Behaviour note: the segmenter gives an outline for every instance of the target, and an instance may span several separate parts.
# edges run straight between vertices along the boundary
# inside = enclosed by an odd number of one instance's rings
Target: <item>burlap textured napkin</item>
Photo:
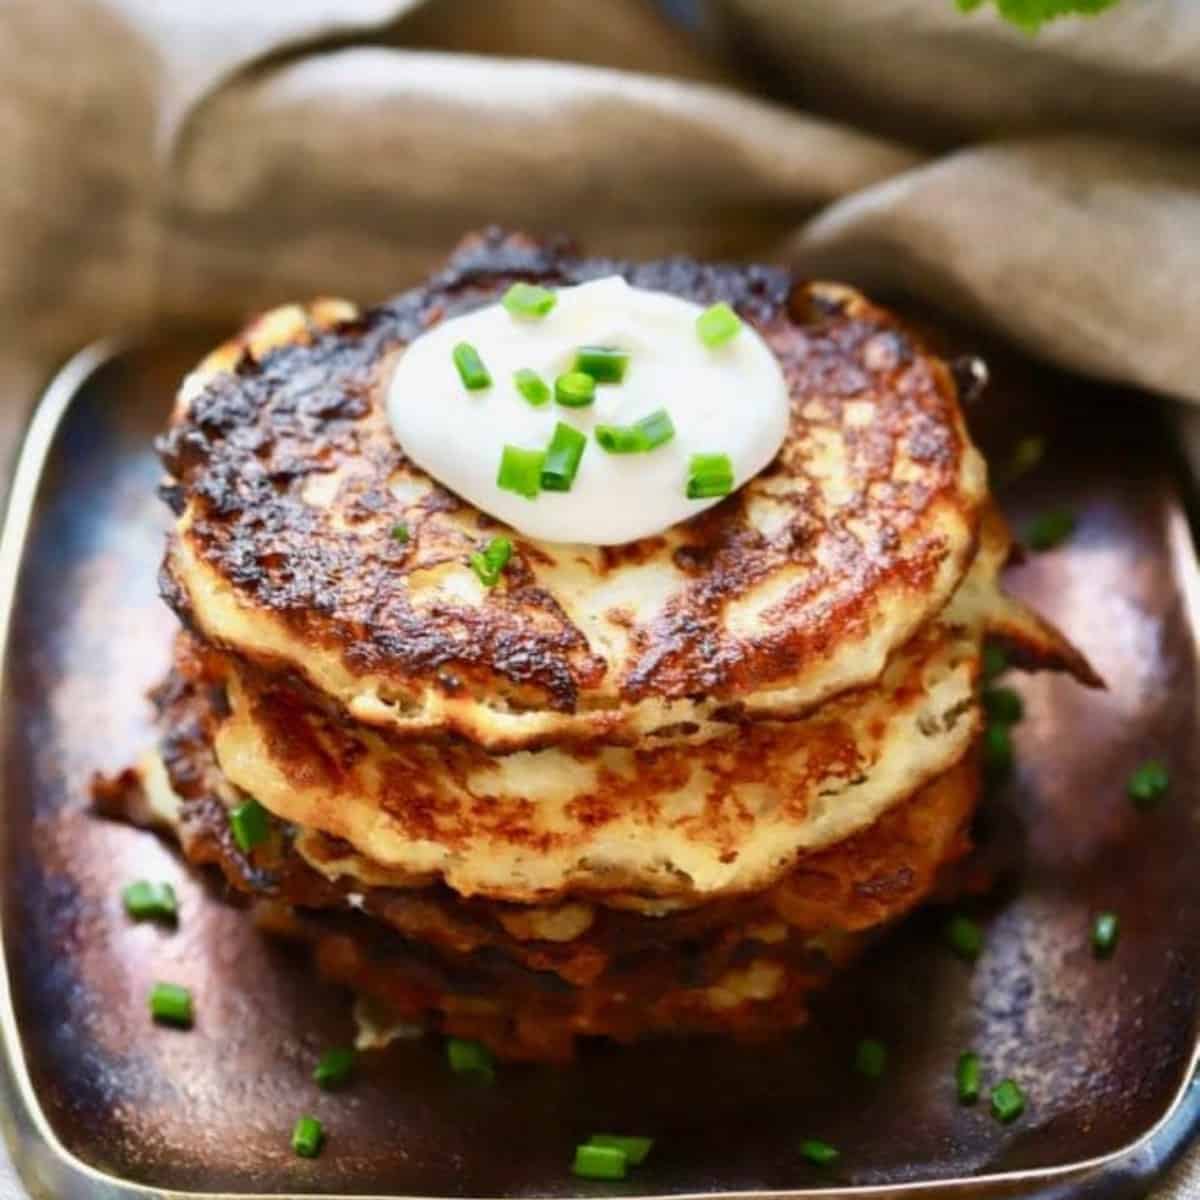
[[[92,336],[166,319],[235,319],[255,308],[313,293],[340,293],[368,302],[413,282],[468,229],[493,222],[538,230],[569,230],[592,252],[786,258],[808,271],[908,291],[993,328],[1045,361],[1186,400],[1200,401],[1200,10],[1198,0],[1127,0],[1099,19],[1059,21],[1034,39],[1004,25],[987,9],[965,17],[946,0],[701,0],[697,29],[675,27],[645,0],[0,0],[0,380],[28,380]],[[0,400],[0,453],[11,440],[27,392],[13,385]],[[1180,1169],[1165,1195],[1200,1195],[1200,1162]]]

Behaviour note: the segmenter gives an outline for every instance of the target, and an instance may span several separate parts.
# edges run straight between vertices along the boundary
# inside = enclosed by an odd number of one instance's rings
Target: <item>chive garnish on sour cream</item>
[[[701,341],[712,350],[729,342],[742,328],[742,320],[728,303],[720,302],[708,308],[696,319],[696,330]]]
[[[587,442],[586,436],[572,426],[559,422],[556,426],[550,443],[545,454],[540,478],[542,488],[547,491],[566,492],[570,490],[575,479]]]
[[[542,286],[518,282],[511,285],[502,298],[502,304],[509,313],[515,317],[530,319],[540,319],[549,314],[557,302],[557,295],[552,291]]]
[[[514,384],[517,390],[532,407],[541,407],[548,403],[551,397],[550,388],[536,371],[529,368],[520,368],[514,374]]]
[[[557,403],[563,407],[578,408],[588,407],[594,403],[596,383],[594,376],[578,371],[572,371],[560,375],[556,378],[554,390]]]
[[[496,481],[498,488],[532,499],[536,498],[542,486],[542,471],[546,456],[546,452],[505,445],[502,450]]]
[[[483,390],[491,386],[492,379],[475,347],[465,342],[460,342],[453,348],[452,359],[465,388],[472,391]]]
[[[686,492],[688,499],[702,499],[728,495],[733,489],[734,476],[732,463],[727,453],[695,454],[690,458]]]
[[[659,409],[629,426],[619,426],[602,424],[595,426],[594,435],[598,444],[609,454],[646,453],[672,440],[675,435],[674,425],[666,409]]]
[[[619,383],[624,379],[629,363],[629,353],[613,347],[599,346],[582,346],[576,352],[573,371],[590,375],[597,383]]]

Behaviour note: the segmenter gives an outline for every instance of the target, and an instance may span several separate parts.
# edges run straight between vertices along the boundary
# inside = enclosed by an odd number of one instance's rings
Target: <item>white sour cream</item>
[[[671,295],[634,287],[616,276],[558,290],[556,307],[542,319],[515,317],[499,303],[441,323],[412,342],[399,359],[389,390],[387,414],[405,455],[442,485],[528,537],[544,541],[615,545],[657,534],[719,502],[720,497],[693,501],[685,495],[690,457],[695,454],[727,453],[732,463],[735,489],[761,471],[777,454],[788,428],[789,402],[785,378],[771,350],[747,323],[730,341],[714,349],[701,342],[695,327],[703,308]],[[504,445],[544,451],[560,421],[579,429],[589,440],[569,492],[543,491],[533,500],[497,487],[496,477]],[[572,369],[577,348],[590,345],[614,347],[630,355],[623,382],[597,384],[593,406],[567,409],[554,401],[535,408],[518,392],[512,377],[521,368],[534,369],[552,391],[556,376]],[[627,426],[660,409],[668,411],[676,431],[673,440],[647,453],[611,454],[602,449],[592,434],[596,424]],[[474,346],[493,381],[486,390],[467,391],[451,357],[460,341]]]

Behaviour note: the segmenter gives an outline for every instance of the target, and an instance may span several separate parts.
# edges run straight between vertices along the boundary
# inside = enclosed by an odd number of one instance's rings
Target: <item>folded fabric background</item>
[[[964,17],[949,0],[672,0],[671,10],[699,15],[691,25],[670,23],[651,0],[203,0],[0,0],[0,442],[6,461],[38,384],[60,359],[93,337],[173,321],[229,322],[274,302],[325,292],[370,301],[402,288],[438,261],[464,231],[487,223],[572,232],[591,252],[785,258],[807,271],[909,293],[998,332],[1050,363],[1188,401],[1200,401],[1200,10],[1195,0],[1126,0],[1100,18],[1061,20],[1034,39],[1001,23],[988,8]],[[1200,1191],[1200,1163],[1181,1168],[1166,1195]]]

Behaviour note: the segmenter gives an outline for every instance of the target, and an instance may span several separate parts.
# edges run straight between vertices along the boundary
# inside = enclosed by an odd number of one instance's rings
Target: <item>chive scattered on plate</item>
[[[591,1136],[586,1144],[591,1146],[615,1149],[623,1153],[629,1165],[634,1166],[641,1165],[646,1159],[654,1146],[654,1140],[650,1137],[603,1134],[596,1134]]]
[[[820,1167],[828,1167],[836,1164],[840,1157],[840,1152],[834,1147],[828,1143],[817,1139],[808,1139],[801,1143],[801,1153],[808,1162]]]
[[[580,1178],[599,1180],[619,1180],[625,1178],[628,1164],[627,1156],[621,1150],[614,1147],[589,1144],[585,1143],[576,1148],[573,1166],[573,1173]]]
[[[1118,916],[1112,912],[1104,912],[1097,915],[1093,922],[1091,934],[1091,942],[1095,958],[1108,958],[1114,953],[1119,939],[1120,925]]]
[[[1009,664],[1006,653],[1000,646],[989,642],[984,647],[982,661],[982,676],[985,683],[991,682],[1007,671]]]
[[[194,1016],[193,996],[190,990],[184,986],[165,982],[157,982],[149,994],[149,1007],[152,1018],[155,1022],[185,1028],[189,1027],[193,1024]]]
[[[981,1060],[976,1053],[968,1051],[961,1054],[957,1062],[955,1075],[957,1097],[960,1104],[971,1105],[978,1101],[982,1090],[982,1079]]]
[[[945,928],[945,937],[948,945],[957,956],[967,961],[976,961],[982,952],[985,938],[981,927],[973,920],[962,914],[957,914],[950,919]]]
[[[324,1141],[324,1132],[321,1122],[315,1117],[305,1115],[298,1119],[293,1130],[291,1142],[293,1150],[297,1156],[307,1158],[316,1158],[321,1151]]]
[[[1001,1122],[1007,1124],[1013,1122],[1024,1112],[1026,1102],[1023,1092],[1013,1079],[1005,1079],[991,1091],[991,1107],[993,1115]]]
[[[175,923],[178,915],[178,904],[175,892],[170,883],[140,880],[128,885],[122,892],[122,901],[127,914],[135,920],[156,920]]]
[[[461,1038],[451,1037],[446,1042],[447,1060],[453,1072],[472,1076],[490,1082],[495,1079],[495,1060],[490,1050],[480,1042]]]
[[[1127,793],[1136,807],[1145,810],[1155,807],[1167,792],[1170,782],[1168,770],[1162,762],[1157,760],[1149,760],[1139,765],[1131,774],[1127,783]]]
[[[875,1039],[863,1039],[857,1044],[855,1058],[855,1067],[858,1073],[868,1078],[875,1079],[881,1078],[886,1070],[887,1056],[887,1049],[883,1042]]]
[[[1007,724],[994,722],[985,727],[983,742],[983,755],[985,770],[994,778],[999,778],[1008,774],[1012,769],[1014,761],[1014,753],[1010,728]]]
[[[356,1061],[356,1053],[353,1048],[343,1047],[328,1050],[322,1054],[313,1072],[313,1079],[321,1089],[331,1090],[341,1086],[348,1080],[353,1072]]]
[[[1068,539],[1075,530],[1076,520],[1075,515],[1066,510],[1054,510],[1042,514],[1029,523],[1026,529],[1024,540],[1031,549],[1040,552],[1052,549]]]

